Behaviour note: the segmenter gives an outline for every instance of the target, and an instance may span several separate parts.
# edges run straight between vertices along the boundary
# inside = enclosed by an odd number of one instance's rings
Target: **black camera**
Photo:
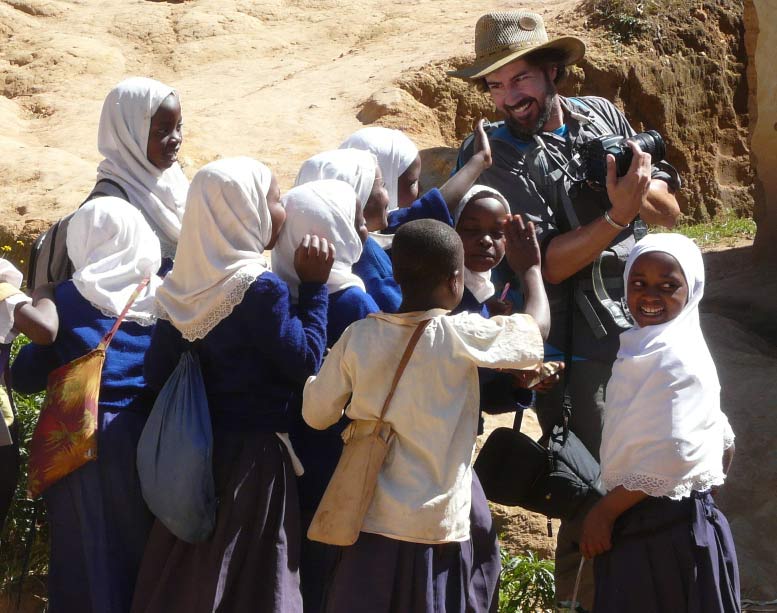
[[[616,173],[619,177],[626,174],[632,162],[633,153],[626,141],[630,140],[636,142],[644,152],[650,153],[653,163],[663,160],[666,152],[665,144],[660,134],[653,129],[628,138],[618,135],[607,135],[598,137],[582,144],[579,149],[582,166],[586,180],[602,187],[606,186],[607,167],[606,162],[606,157],[609,153],[614,156],[616,164]]]

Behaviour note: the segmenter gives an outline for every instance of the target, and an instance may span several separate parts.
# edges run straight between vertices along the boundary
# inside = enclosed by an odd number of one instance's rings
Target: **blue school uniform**
[[[316,613],[323,610],[325,590],[338,556],[339,548],[308,540],[305,536],[313,516],[339,460],[343,444],[340,435],[350,420],[344,416],[339,424],[322,431],[311,428],[300,418],[291,434],[293,444],[306,472],[298,479],[301,519],[302,541],[300,569],[302,593],[305,613]],[[374,300],[359,287],[350,287],[329,295],[327,330],[327,347],[333,346],[350,324],[380,310]]]
[[[276,433],[289,432],[299,415],[302,385],[320,366],[326,345],[328,292],[323,284],[301,283],[297,307],[292,307],[287,285],[273,273],[265,272],[252,283],[235,309],[193,345],[200,362],[213,425],[214,447],[213,455],[214,479],[219,505],[214,535],[204,543],[188,544],[174,537],[159,521],[154,524],[138,579],[132,610],[137,613],[172,613],[282,611],[302,613],[299,579],[300,520],[297,487],[290,454]],[[177,364],[182,352],[192,347],[169,321],[159,321],[144,364],[150,386],[160,389]]]
[[[397,313],[402,300],[401,290],[393,277],[393,267],[389,255],[374,239],[368,238],[364,245],[363,253],[358,262],[352,266],[352,271],[364,281],[366,291],[384,312]],[[435,188],[426,193],[409,207],[391,211],[388,216],[389,224],[383,233],[394,234],[402,224],[419,219],[436,219],[450,225],[454,224],[447,206],[439,190]]]
[[[48,583],[49,610],[53,613],[76,611],[88,613],[125,612],[129,610],[138,570],[152,520],[142,497],[135,464],[137,442],[152,404],[152,399],[143,374],[143,360],[154,328],[125,320],[119,327],[106,353],[99,395],[98,436],[98,457],[50,486],[43,494],[47,508],[51,540]],[[29,344],[22,349],[12,366],[13,389],[25,394],[45,390],[48,375],[52,370],[92,351],[115,323],[115,318],[106,316],[80,295],[72,281],[66,281],[55,288],[54,297],[59,317],[59,329],[55,342],[49,346]]]

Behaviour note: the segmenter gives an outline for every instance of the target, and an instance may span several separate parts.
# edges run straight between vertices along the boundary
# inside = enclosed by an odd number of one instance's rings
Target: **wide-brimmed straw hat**
[[[484,14],[477,22],[475,32],[475,50],[476,56],[472,64],[447,73],[451,76],[467,79],[477,79],[529,53],[552,48],[564,51],[566,56],[563,62],[565,65],[577,63],[585,55],[585,43],[575,36],[566,36],[549,40],[542,17],[538,14],[527,11],[501,11]]]

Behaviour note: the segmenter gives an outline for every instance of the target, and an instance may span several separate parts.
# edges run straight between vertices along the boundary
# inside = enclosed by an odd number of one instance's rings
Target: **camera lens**
[[[655,163],[664,159],[666,153],[665,144],[660,134],[654,130],[650,130],[636,135],[628,139],[638,144],[643,152],[650,153],[652,162]]]

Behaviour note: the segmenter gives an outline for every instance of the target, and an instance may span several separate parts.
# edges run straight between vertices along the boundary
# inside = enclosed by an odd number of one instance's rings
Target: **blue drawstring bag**
[[[137,465],[143,496],[151,512],[178,538],[190,544],[206,540],[214,530],[217,505],[212,466],[213,438],[209,409],[198,357],[189,349],[182,354],[178,364],[159,393],[139,440],[137,451]]]

